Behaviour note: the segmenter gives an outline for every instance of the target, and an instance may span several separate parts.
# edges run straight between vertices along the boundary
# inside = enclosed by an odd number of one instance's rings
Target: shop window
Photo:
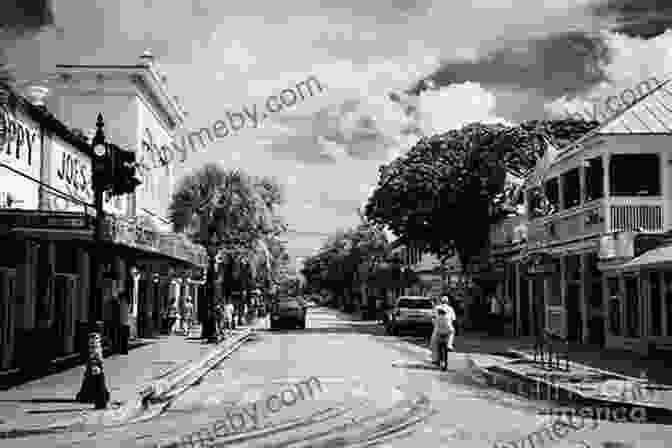
[[[558,211],[559,205],[559,178],[553,178],[545,182],[544,188],[545,194],[548,201],[550,205],[552,212]]]
[[[624,306],[625,304],[626,332],[626,336],[632,338],[639,337],[640,334],[639,329],[639,320],[640,315],[639,310],[639,290],[638,277],[631,276],[626,278],[625,283],[625,299]]]
[[[651,329],[653,336],[661,336],[662,332],[662,311],[661,307],[662,301],[660,283],[660,273],[656,272],[652,272],[650,275],[650,307]]]
[[[621,320],[621,310],[620,308],[621,304],[620,299],[619,282],[617,278],[609,278],[607,284],[609,296],[609,326],[612,334],[618,336],[622,335]]]
[[[580,204],[580,173],[578,168],[575,168],[562,175],[563,190],[563,207],[565,209],[577,206]]]
[[[659,154],[617,154],[611,156],[609,170],[610,180],[610,194],[614,196],[659,196],[661,191],[660,166]]]
[[[585,168],[585,200],[590,201],[596,199],[602,198],[604,193],[603,188],[603,183],[604,171],[602,157],[597,157],[592,159],[587,160],[587,165]]]

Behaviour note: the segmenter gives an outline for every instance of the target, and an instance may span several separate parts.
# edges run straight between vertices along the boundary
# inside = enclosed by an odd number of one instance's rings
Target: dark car
[[[301,299],[293,297],[289,297],[285,298],[281,298],[273,303],[271,308],[270,325],[271,329],[276,329],[289,326],[304,329],[306,328],[306,322],[307,306]]]
[[[389,314],[386,323],[386,331],[390,334],[396,335],[402,330],[407,330],[427,332],[433,330],[433,323],[434,303],[430,298],[419,296],[402,296],[397,301],[394,307]]]

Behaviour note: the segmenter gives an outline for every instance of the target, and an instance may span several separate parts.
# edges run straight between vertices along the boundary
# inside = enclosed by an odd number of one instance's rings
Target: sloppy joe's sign
[[[34,175],[36,170],[39,175],[40,144],[39,130],[29,125],[18,119],[4,107],[0,105],[0,161],[9,165],[27,174]]]
[[[92,183],[92,166],[90,157],[75,148],[70,147],[54,138],[51,147],[51,170],[50,182],[53,187],[84,202],[91,204],[94,198]],[[81,206],[73,202],[60,198],[54,198],[53,204],[55,209],[66,211],[81,211]]]

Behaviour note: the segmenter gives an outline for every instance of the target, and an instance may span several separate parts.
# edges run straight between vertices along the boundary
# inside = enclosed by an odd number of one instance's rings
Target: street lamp
[[[76,397],[77,401],[84,403],[94,403],[96,409],[102,409],[106,407],[110,397],[110,393],[106,386],[103,365],[103,357],[101,339],[104,330],[102,319],[103,288],[101,271],[102,245],[102,230],[104,221],[103,198],[103,193],[110,183],[111,173],[111,159],[109,150],[105,140],[103,116],[99,113],[97,118],[95,135],[92,141],[92,148],[94,157],[92,175],[93,179],[94,203],[96,212],[94,234],[94,244],[90,253],[90,279],[89,314],[88,318],[89,328],[88,361],[81,387]]]

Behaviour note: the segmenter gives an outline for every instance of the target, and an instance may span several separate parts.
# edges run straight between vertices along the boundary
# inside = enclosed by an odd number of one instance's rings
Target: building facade
[[[648,272],[642,263],[627,264],[660,244],[672,225],[672,169],[669,162],[672,121],[669,111],[672,97],[665,84],[640,101],[569,146],[557,149],[544,169],[543,188],[546,203],[542,204],[532,185],[525,190],[524,213],[507,218],[493,227],[491,237],[494,259],[504,270],[501,293],[515,300],[516,334],[531,335],[545,329],[562,335],[571,341],[646,352],[652,344],[665,345],[668,325],[662,322],[666,290],[665,275]]]
[[[146,128],[158,144],[179,126],[177,109],[171,110],[164,104],[168,97],[163,84],[152,81],[157,76],[150,61],[139,65],[126,67],[86,67],[60,66],[58,81],[49,85],[46,104],[42,95],[23,97],[11,94],[7,106],[0,109],[4,131],[0,137],[0,203],[0,238],[7,250],[0,262],[0,370],[23,368],[36,361],[45,362],[61,357],[78,356],[79,344],[85,343],[91,283],[89,254],[92,248],[93,189],[91,183],[92,149],[80,129],[93,129],[98,112],[104,115],[107,141],[140,154],[152,147]],[[105,199],[106,219],[104,233],[103,278],[98,280],[104,290],[103,319],[114,327],[114,297],[125,291],[131,296],[131,336],[151,336],[159,331],[161,311],[171,299],[186,295],[198,296],[199,280],[194,280],[205,265],[205,255],[202,249],[187,242],[183,236],[174,235],[160,217],[165,216],[173,181],[164,170],[155,169],[145,173],[143,184],[134,195]],[[37,344],[45,349],[38,355],[28,348]],[[112,341],[110,332],[106,331],[108,345]]]

